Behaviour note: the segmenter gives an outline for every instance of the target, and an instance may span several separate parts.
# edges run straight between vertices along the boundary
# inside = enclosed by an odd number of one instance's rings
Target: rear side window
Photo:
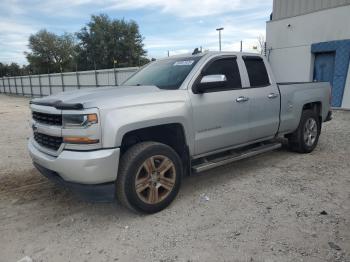
[[[215,91],[222,91],[236,89],[242,88],[241,80],[237,62],[235,57],[231,57],[233,58],[223,58],[216,60],[210,64],[206,70],[205,71],[205,75],[213,75],[222,74],[226,76],[227,80],[226,86],[225,87],[221,87],[220,90],[212,90]]]
[[[245,63],[247,69],[251,87],[263,87],[269,85],[270,83],[268,75],[263,59],[259,57],[249,56],[245,56],[247,57],[243,57],[243,59]]]

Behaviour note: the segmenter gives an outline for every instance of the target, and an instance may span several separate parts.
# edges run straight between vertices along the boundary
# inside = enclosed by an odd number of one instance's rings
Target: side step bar
[[[209,160],[205,159],[204,157],[204,162],[196,165],[192,166],[192,170],[197,173],[201,172],[224,165],[240,160],[251,157],[280,148],[282,144],[277,142],[275,143],[265,144],[257,146],[258,147],[251,148],[245,151],[241,151],[240,153],[228,154],[227,156],[223,157],[219,157],[215,159]]]

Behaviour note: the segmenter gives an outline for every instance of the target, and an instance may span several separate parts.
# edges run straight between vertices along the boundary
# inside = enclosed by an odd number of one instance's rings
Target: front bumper
[[[88,186],[99,185],[108,183],[112,183],[116,180],[118,168],[120,149],[118,148],[89,151],[73,151],[63,150],[57,157],[49,155],[40,151],[34,144],[34,140],[30,139],[28,145],[28,149],[31,157],[36,166],[44,175],[48,173],[55,174],[55,176],[60,178],[61,183],[72,184],[79,184]]]
[[[64,181],[61,176],[57,173],[51,170],[45,168],[34,162],[34,166],[37,168],[39,172],[50,180],[58,185],[68,189],[83,199],[88,201],[97,202],[112,202],[115,198],[115,184],[114,182],[99,184],[89,185],[91,184],[83,184]]]

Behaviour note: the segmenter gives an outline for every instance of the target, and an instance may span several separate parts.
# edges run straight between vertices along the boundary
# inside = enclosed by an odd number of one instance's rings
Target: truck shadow
[[[118,218],[126,221],[131,218],[137,219],[146,215],[133,213],[119,205],[116,201],[107,203],[100,203],[88,202],[70,191],[59,186],[44,178],[34,168],[32,169],[7,176],[1,179],[0,194],[1,198],[0,205],[11,209],[14,217],[17,211],[22,213],[24,208],[27,216],[37,216],[39,222],[43,216],[47,222],[60,223],[68,217],[80,216],[87,217],[92,217],[101,221]],[[179,196],[168,209],[176,208],[177,203],[195,198],[201,193],[206,191],[215,186],[225,184],[234,180],[244,179],[244,177],[254,175],[255,170],[259,169],[263,166],[269,166],[275,162],[278,158],[288,157],[290,153],[282,149],[277,151],[258,156],[244,160],[201,173],[192,175],[188,177],[184,177]],[[36,210],[36,212],[30,212],[30,210]],[[168,212],[166,210],[161,212]]]

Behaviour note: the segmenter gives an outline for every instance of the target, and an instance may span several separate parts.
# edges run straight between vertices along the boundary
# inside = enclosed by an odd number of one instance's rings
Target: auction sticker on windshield
[[[194,62],[194,60],[188,60],[184,61],[178,61],[174,63],[174,66],[189,66],[193,64]]]

